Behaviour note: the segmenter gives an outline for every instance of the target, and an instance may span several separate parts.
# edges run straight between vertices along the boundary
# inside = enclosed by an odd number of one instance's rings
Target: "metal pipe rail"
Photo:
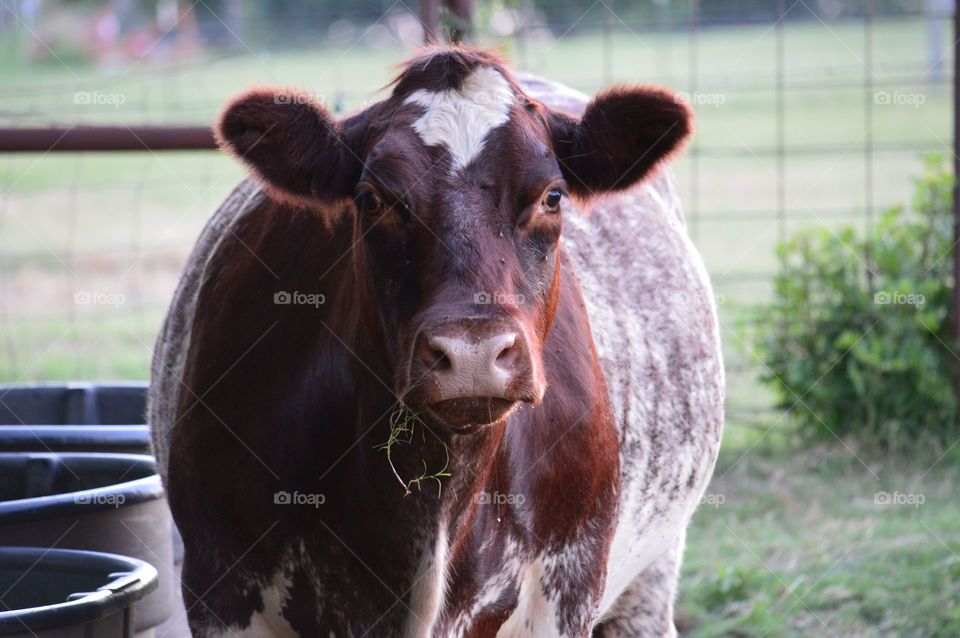
[[[118,126],[55,126],[31,128],[0,128],[0,152],[97,151],[143,151],[212,150],[217,148],[212,131],[208,126],[136,126],[132,127]]]

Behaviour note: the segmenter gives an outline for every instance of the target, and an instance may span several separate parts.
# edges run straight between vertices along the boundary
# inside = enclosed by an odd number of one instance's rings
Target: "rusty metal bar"
[[[217,148],[210,127],[193,127],[140,126],[134,127],[63,126],[47,128],[0,128],[0,152],[92,151],[97,152],[122,151],[164,151],[213,150]],[[739,146],[698,147],[695,142],[688,154],[692,158],[750,158],[775,157],[780,151],[778,146],[746,148]],[[871,144],[872,153],[885,153],[902,154],[942,150],[942,144],[935,141],[893,141]],[[865,144],[841,144],[796,145],[789,149],[789,154],[799,156],[824,155],[850,155],[864,150]],[[698,188],[692,188],[690,214],[696,218],[699,208]]]
[[[138,151],[209,150],[217,148],[212,131],[208,126],[141,126],[127,127],[105,126],[82,126],[38,128],[0,128],[0,152],[97,151]]]

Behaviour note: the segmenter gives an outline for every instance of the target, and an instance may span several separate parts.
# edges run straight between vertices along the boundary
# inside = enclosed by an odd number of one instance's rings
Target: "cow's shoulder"
[[[166,479],[171,436],[176,426],[188,421],[180,416],[186,395],[200,396],[215,383],[226,386],[232,379],[217,380],[228,368],[236,372],[251,360],[247,351],[256,343],[276,337],[274,330],[285,318],[287,324],[307,321],[306,314],[285,312],[284,300],[295,292],[310,296],[304,300],[316,299],[322,308],[310,318],[327,315],[337,306],[333,298],[341,293],[343,271],[349,267],[349,242],[351,230],[342,210],[313,210],[293,208],[266,195],[257,181],[247,178],[232,191],[204,227],[187,260],[157,341],[152,361],[148,419],[152,428],[153,448],[162,476]]]
[[[147,419],[152,431],[152,451],[156,458],[161,476],[166,480],[169,434],[176,420],[176,411],[182,389],[182,380],[195,313],[197,296],[209,261],[217,252],[223,238],[241,216],[256,214],[272,204],[261,192],[257,184],[248,178],[236,186],[205,225],[188,257],[159,333],[152,356],[150,389],[148,395]]]

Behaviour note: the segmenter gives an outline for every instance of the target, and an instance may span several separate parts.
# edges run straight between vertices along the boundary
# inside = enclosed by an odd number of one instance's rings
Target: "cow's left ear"
[[[651,87],[617,87],[600,94],[591,101],[580,119],[564,113],[548,110],[548,121],[555,152],[565,179],[573,195],[584,200],[603,193],[625,189],[643,179],[659,163],[682,147],[692,132],[693,113],[680,97],[667,90]]]

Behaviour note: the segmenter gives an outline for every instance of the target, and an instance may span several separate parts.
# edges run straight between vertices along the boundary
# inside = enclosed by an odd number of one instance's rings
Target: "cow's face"
[[[372,302],[399,399],[453,428],[464,432],[500,420],[520,402],[539,403],[547,387],[541,352],[557,306],[560,276],[559,240],[569,197],[583,199],[633,185],[686,138],[690,131],[689,111],[670,94],[650,88],[620,88],[592,100],[582,119],[555,112],[525,95],[496,59],[486,53],[450,48],[415,59],[400,76],[390,98],[339,122],[306,96],[292,91],[259,89],[240,96],[225,109],[217,130],[221,144],[252,166],[275,197],[314,208],[332,208],[351,201],[355,222],[354,254],[358,273]]]

